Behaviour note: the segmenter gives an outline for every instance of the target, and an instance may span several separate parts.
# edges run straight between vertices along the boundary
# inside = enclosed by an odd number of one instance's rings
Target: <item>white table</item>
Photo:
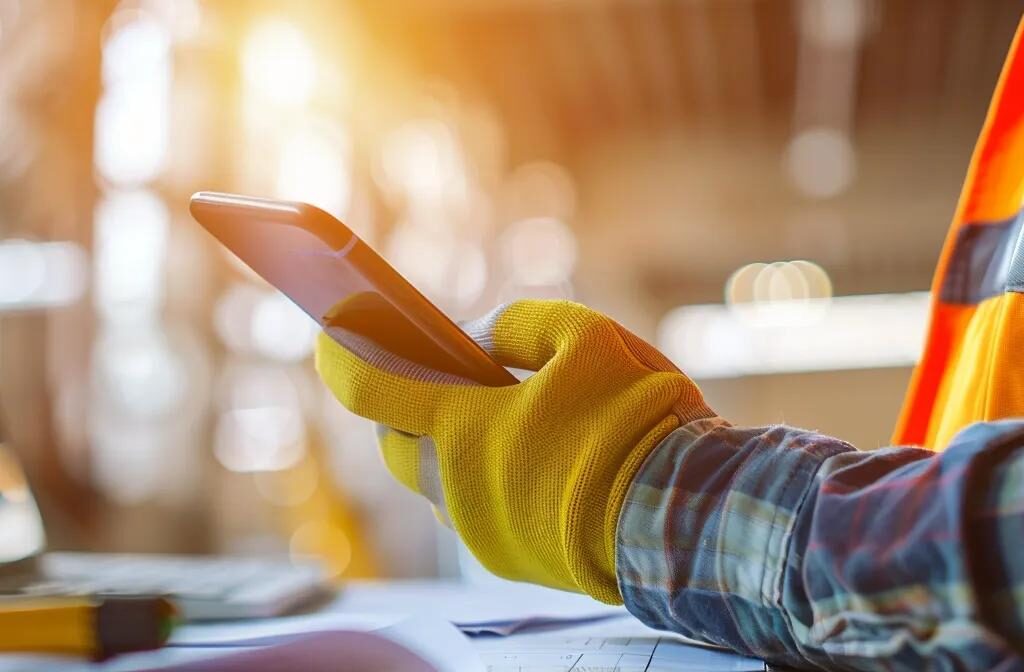
[[[594,672],[667,672],[699,669],[703,672],[743,672],[762,668],[756,661],[683,645],[677,638],[649,629],[619,607],[608,607],[587,597],[520,584],[506,584],[483,587],[444,582],[349,583],[335,598],[312,612],[279,619],[185,626],[175,634],[175,640],[190,646],[126,656],[98,664],[56,658],[0,656],[0,672],[31,670],[126,672],[200,660],[226,653],[223,649],[203,649],[196,646],[268,638],[283,642],[314,632],[349,630],[387,634],[431,662],[437,669],[467,672],[472,669],[494,672],[549,672],[585,669]],[[484,626],[510,630],[530,617],[565,619],[557,623],[525,622],[533,627],[506,637],[491,636],[466,638],[450,624],[479,629]],[[335,650],[323,664],[323,670],[347,669],[336,664],[346,654]],[[332,645],[345,639],[335,635],[326,635]],[[589,622],[573,625],[569,619],[588,618]]]

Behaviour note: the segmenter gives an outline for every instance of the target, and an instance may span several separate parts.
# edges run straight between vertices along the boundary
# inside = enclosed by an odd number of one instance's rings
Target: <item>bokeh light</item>
[[[315,338],[319,329],[316,322],[280,292],[272,291],[265,294],[254,306],[250,326],[252,343],[255,351],[268,358],[283,361],[299,361],[309,356],[312,352]]]
[[[167,416],[181,405],[188,386],[187,376],[193,373],[162,331],[152,329],[114,329],[105,331],[96,342],[93,356],[95,363],[94,374],[106,397],[110,399],[127,414],[147,418]]]
[[[197,37],[201,30],[203,23],[203,9],[199,0],[141,0],[141,6],[144,11],[159,20],[176,42],[186,42]]]
[[[313,95],[317,80],[317,62],[311,46],[301,30],[287,21],[279,19],[264,19],[255,25],[247,36],[242,49],[242,69],[245,82],[254,95],[268,102],[287,107],[298,107],[307,103]]]
[[[473,306],[482,296],[486,288],[488,280],[488,266],[487,259],[482,248],[477,245],[468,243],[463,245],[459,254],[459,260],[454,269],[454,298],[458,309],[464,309]]]
[[[242,364],[223,372],[221,410],[217,420],[214,439],[214,453],[219,462],[230,471],[241,472],[269,471],[287,469],[297,464],[305,454],[306,429],[300,389],[284,370],[269,364]]]
[[[754,301],[754,285],[761,272],[768,266],[764,263],[757,262],[745,265],[734,272],[726,282],[725,291],[725,300],[727,304],[748,303]]]
[[[833,296],[833,286],[830,276],[822,266],[807,260],[796,260],[788,263],[799,271],[804,285],[807,289],[807,299],[827,299]]]
[[[754,263],[746,265],[734,272],[726,282],[725,293],[726,303],[736,318],[763,325],[774,324],[806,325],[821,320],[829,308],[829,302],[832,296],[832,283],[827,273],[820,265],[804,260],[769,263]]]
[[[799,25],[802,36],[823,47],[832,49],[853,47],[862,40],[867,30],[869,20],[868,7],[871,3],[867,0],[802,0],[799,4]]]
[[[389,238],[385,248],[385,256],[394,267],[429,297],[452,309],[466,308],[473,305],[484,291],[488,280],[488,266],[486,257],[479,245],[465,239],[457,237],[454,232],[435,232],[412,221],[406,221],[398,226]]]
[[[219,462],[230,471],[241,472],[277,471],[293,467],[304,455],[304,423],[298,408],[284,406],[262,406],[246,408],[235,408],[221,413],[215,431],[215,454]]]
[[[214,306],[213,319],[213,327],[220,340],[228,349],[240,354],[251,353],[253,348],[251,323],[256,307],[265,296],[268,291],[248,283],[234,282],[219,296]]]
[[[155,323],[127,327],[119,323],[104,324],[93,348],[90,390],[80,416],[73,400],[64,398],[62,411],[70,422],[77,416],[86,427],[90,449],[86,456],[90,476],[102,493],[117,504],[134,505],[157,497],[168,503],[182,503],[194,496],[197,482],[188,476],[196,469],[198,440],[206,426],[200,419],[208,402],[208,364],[202,341],[196,333],[183,327],[167,330]],[[76,383],[72,377],[66,384],[73,389]]]
[[[577,256],[577,245],[575,235],[564,222],[553,217],[538,217],[515,222],[507,227],[500,237],[499,244],[507,271],[516,282],[522,285],[556,285],[568,281],[574,269]]]
[[[135,319],[152,317],[159,307],[164,287],[164,265],[169,223],[169,213],[163,201],[153,192],[140,190],[105,194],[97,206],[94,218],[95,291],[94,298],[97,307],[107,319]]]
[[[574,216],[576,209],[576,196],[574,182],[570,174],[564,167],[549,161],[539,161],[525,164],[516,168],[504,183],[500,196],[504,216],[512,221],[543,217],[549,217],[567,221]]]
[[[103,44],[102,72],[104,85],[109,88],[118,86],[127,82],[140,83],[155,73],[166,70],[170,64],[171,38],[165,26],[149,13],[136,10],[123,9],[116,12],[107,23],[107,36]]]
[[[93,421],[91,461],[91,472],[100,491],[111,500],[122,505],[138,505],[156,496],[164,485],[168,475],[164,468],[167,453],[172,447],[160,427],[141,423],[128,425],[100,420]]]
[[[168,145],[171,86],[170,35],[162,24],[144,13],[132,11],[115,14],[110,23],[111,31],[104,45],[103,72],[106,89],[96,108],[95,123],[95,165],[100,175],[110,183],[120,185],[135,185],[152,180],[161,172],[166,162]]]
[[[0,243],[0,304],[15,304],[24,303],[43,288],[46,282],[47,266],[43,253],[36,245],[28,241],[14,240]]]
[[[293,130],[283,139],[280,159],[277,171],[274,195],[279,198],[310,203],[344,220],[350,207],[352,176],[349,161],[350,150],[342,129],[336,125],[322,124],[318,126],[304,126]]]
[[[388,134],[382,145],[378,179],[385,189],[410,201],[415,205],[432,204],[464,196],[465,188],[465,169],[458,141],[451,127],[443,121],[436,119],[420,119],[406,122]]]
[[[145,94],[137,90],[119,87],[107,93],[97,107],[96,116],[96,163],[99,173],[111,183],[131,185],[141,183],[154,178],[163,168],[167,149],[166,122],[168,112],[165,98]]]
[[[293,534],[289,543],[289,553],[293,562],[302,563],[314,558],[326,564],[325,571],[330,577],[337,577],[344,573],[351,561],[352,553],[351,542],[344,530],[326,520],[310,520],[299,527]]]
[[[296,507],[308,501],[314,494],[320,482],[318,466],[314,461],[308,459],[299,461],[296,465],[284,472],[276,471],[259,471],[252,474],[254,485],[261,496],[275,506],[288,507]]]
[[[764,303],[779,302],[808,299],[810,291],[808,283],[800,269],[792,264],[785,262],[777,262],[764,267],[758,274],[753,283],[754,301]]]
[[[683,306],[668,312],[660,322],[656,340],[658,347],[690,376],[700,379],[727,378],[750,375],[909,366],[916,362],[920,355],[928,315],[929,297],[927,291],[903,294],[849,296],[837,297],[824,304],[814,300],[806,302],[783,301],[769,304],[761,314],[719,305]],[[751,314],[761,318],[782,316],[786,319],[748,319]],[[814,321],[801,319],[813,313]]]
[[[726,302],[733,305],[757,302],[804,301],[812,299],[829,299],[832,295],[832,283],[826,271],[819,265],[806,260],[767,263],[758,262],[745,265],[733,273],[727,281],[725,291]]]
[[[848,135],[832,128],[812,128],[800,132],[791,140],[786,152],[785,164],[792,182],[801,193],[809,198],[822,199],[838,196],[850,187],[856,175],[856,155]]]

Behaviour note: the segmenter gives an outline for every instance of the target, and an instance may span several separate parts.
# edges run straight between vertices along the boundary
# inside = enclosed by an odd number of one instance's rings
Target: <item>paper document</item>
[[[766,669],[763,662],[722,650],[688,644],[680,637],[652,629],[635,619],[626,618],[597,621],[552,632],[516,634],[508,637],[473,637],[472,642],[489,672],[762,672]]]
[[[455,624],[463,633],[471,636],[480,635],[487,635],[508,636],[516,633],[529,632],[540,632],[561,629],[613,619],[629,617],[628,611],[616,612],[585,615],[555,617],[545,616],[530,616],[512,619],[502,619],[487,621],[464,622]]]
[[[546,634],[484,640],[475,642],[488,672],[764,672],[764,662],[721,651],[691,646],[667,637],[594,637],[566,638],[562,636]]]

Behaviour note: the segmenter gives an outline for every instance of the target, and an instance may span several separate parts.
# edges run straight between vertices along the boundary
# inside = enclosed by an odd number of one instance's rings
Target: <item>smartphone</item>
[[[286,295],[323,327],[339,326],[364,337],[391,353],[434,370],[461,376],[484,385],[499,386],[514,384],[518,380],[504,368],[370,247],[334,216],[308,204],[213,192],[198,192],[191,197],[190,211],[194,218],[226,247],[263,278]]]

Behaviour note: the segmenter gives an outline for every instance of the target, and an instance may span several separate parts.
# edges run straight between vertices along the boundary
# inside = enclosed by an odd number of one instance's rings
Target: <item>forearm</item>
[[[705,420],[688,425],[671,435],[648,459],[630,491],[618,523],[617,570],[621,592],[630,610],[649,624],[785,664],[836,669],[919,669],[946,661],[976,669],[992,669],[1018,659],[1009,644],[1024,636],[1019,610],[1024,557],[1017,541],[1024,537],[1024,452],[1024,422],[979,426],[962,434],[944,454],[906,448],[859,453],[846,443],[811,432],[783,427],[739,429]]]

